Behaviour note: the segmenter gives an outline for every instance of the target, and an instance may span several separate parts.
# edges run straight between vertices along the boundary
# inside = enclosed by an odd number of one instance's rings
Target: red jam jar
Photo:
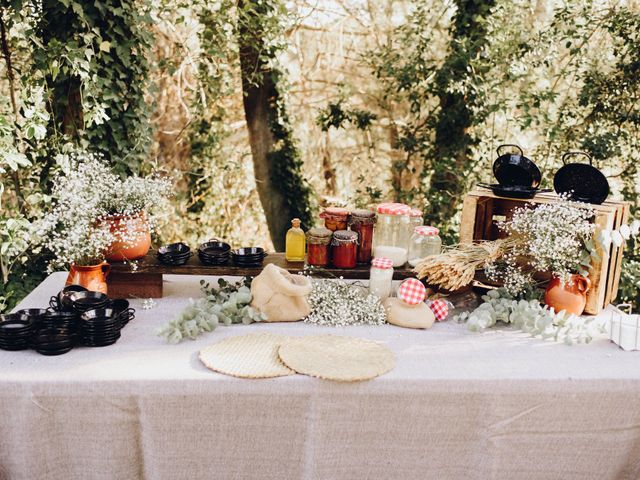
[[[307,264],[314,266],[325,267],[329,265],[330,259],[330,245],[333,233],[331,230],[324,228],[312,228],[307,233]]]
[[[344,208],[334,207],[328,207],[320,214],[320,218],[323,218],[325,223],[325,227],[333,232],[347,229],[347,223],[349,215],[349,210]]]
[[[357,263],[358,245],[358,235],[355,231],[340,230],[333,233],[333,236],[331,244],[331,260],[334,267],[346,269],[355,268]]]
[[[376,217],[375,212],[369,210],[357,209],[352,211],[348,222],[352,231],[355,231],[358,235],[358,247],[357,264],[370,264],[372,257],[372,245],[374,229],[374,225],[376,221]]]

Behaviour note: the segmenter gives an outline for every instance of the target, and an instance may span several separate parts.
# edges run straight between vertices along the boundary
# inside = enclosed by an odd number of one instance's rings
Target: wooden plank
[[[263,266],[247,268],[235,266],[230,261],[228,265],[220,266],[207,266],[200,263],[197,255],[192,256],[186,264],[181,266],[168,266],[159,262],[153,252],[137,262],[137,268],[134,272],[128,263],[111,263],[111,274],[124,274],[133,277],[143,274],[171,274],[229,276],[257,276],[267,264],[275,264],[293,273],[303,272],[305,264],[301,262],[287,262],[283,253],[269,253],[265,259]],[[369,279],[370,266],[358,266],[354,269],[316,268],[308,272],[313,276],[324,277],[342,277],[346,279]],[[410,268],[395,268],[394,273],[394,279],[398,280],[416,276]]]
[[[614,266],[614,273],[612,274],[613,280],[610,293],[610,303],[616,300],[618,292],[622,268],[622,264],[624,252],[624,248],[620,247],[617,253]],[[628,223],[630,215],[630,204],[626,201],[623,206],[622,224]]]
[[[478,206],[478,197],[467,196],[464,200],[462,209],[460,230],[459,237],[459,243],[472,243],[474,236],[474,230],[476,223],[476,213]]]
[[[108,293],[111,298],[161,298],[163,295],[163,278],[162,274],[154,273],[142,273],[133,275],[129,272],[113,272],[112,270],[107,279],[108,289]]]
[[[605,250],[599,245],[597,245],[596,252],[601,258],[593,262],[590,270],[591,288],[587,295],[585,313],[592,314],[598,314],[604,307],[607,282],[607,274],[610,257],[610,249]],[[595,233],[596,237],[603,229],[611,230],[614,224],[615,212],[610,213],[597,213],[595,220],[596,229]]]

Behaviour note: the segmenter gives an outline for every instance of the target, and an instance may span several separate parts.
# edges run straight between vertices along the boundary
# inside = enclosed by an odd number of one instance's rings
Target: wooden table
[[[146,257],[134,263],[138,266],[133,270],[131,263],[111,263],[111,271],[108,277],[109,295],[113,297],[148,298],[158,298],[163,296],[163,275],[172,274],[190,275],[241,276],[257,276],[267,264],[274,264],[293,273],[305,272],[305,262],[288,262],[285,258],[284,253],[269,253],[261,266],[248,268],[234,265],[231,260],[225,266],[207,266],[202,264],[195,253],[184,266],[172,266],[161,264],[154,253],[149,253]],[[358,279],[369,280],[370,265],[362,265],[353,269],[323,268],[307,267],[306,273],[315,277],[342,277],[346,279]],[[394,280],[401,280],[415,275],[410,268],[398,268],[394,270]]]

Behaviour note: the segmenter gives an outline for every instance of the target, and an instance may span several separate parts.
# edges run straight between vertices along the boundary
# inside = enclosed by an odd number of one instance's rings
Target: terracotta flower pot
[[[139,259],[145,256],[148,252],[151,245],[151,241],[150,228],[144,212],[141,212],[135,216],[113,215],[106,219],[110,226],[111,231],[121,237],[121,240],[113,242],[107,252],[106,259],[111,262],[119,262]]]
[[[103,263],[89,266],[71,265],[70,271],[65,284],[67,286],[73,284],[82,286],[91,291],[98,291],[107,294],[107,286],[106,279],[110,270],[110,265],[104,261]]]
[[[546,305],[553,308],[557,313],[563,310],[576,315],[581,315],[585,309],[586,303],[586,296],[591,284],[589,279],[580,275],[575,274],[571,276],[571,281],[564,283],[557,277],[552,278],[547,287],[544,299]]]

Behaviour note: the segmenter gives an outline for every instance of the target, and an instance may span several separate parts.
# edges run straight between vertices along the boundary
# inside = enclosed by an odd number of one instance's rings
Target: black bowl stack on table
[[[180,242],[160,247],[157,253],[157,257],[161,263],[168,265],[175,266],[184,265],[192,255],[190,247],[184,243]]]
[[[199,246],[198,251],[198,256],[202,265],[213,266],[218,266],[227,264],[231,253],[231,248],[229,244],[220,241],[216,239],[212,239]]]
[[[232,251],[231,253],[232,259],[235,265],[241,267],[256,267],[263,264],[264,259],[267,255],[263,248],[257,247],[244,247]]]
[[[16,313],[10,314],[0,315],[0,349],[9,350],[23,350],[29,348],[31,338],[33,333],[34,327],[33,321],[26,315]]]
[[[44,355],[58,355],[66,353],[76,346],[82,345],[93,347],[106,346],[114,343],[121,337],[121,330],[135,315],[135,311],[126,299],[112,299],[100,292],[88,291],[81,286],[70,285],[51,298],[49,309],[27,309],[11,314],[0,316],[0,349],[11,350],[22,350],[30,347]]]

